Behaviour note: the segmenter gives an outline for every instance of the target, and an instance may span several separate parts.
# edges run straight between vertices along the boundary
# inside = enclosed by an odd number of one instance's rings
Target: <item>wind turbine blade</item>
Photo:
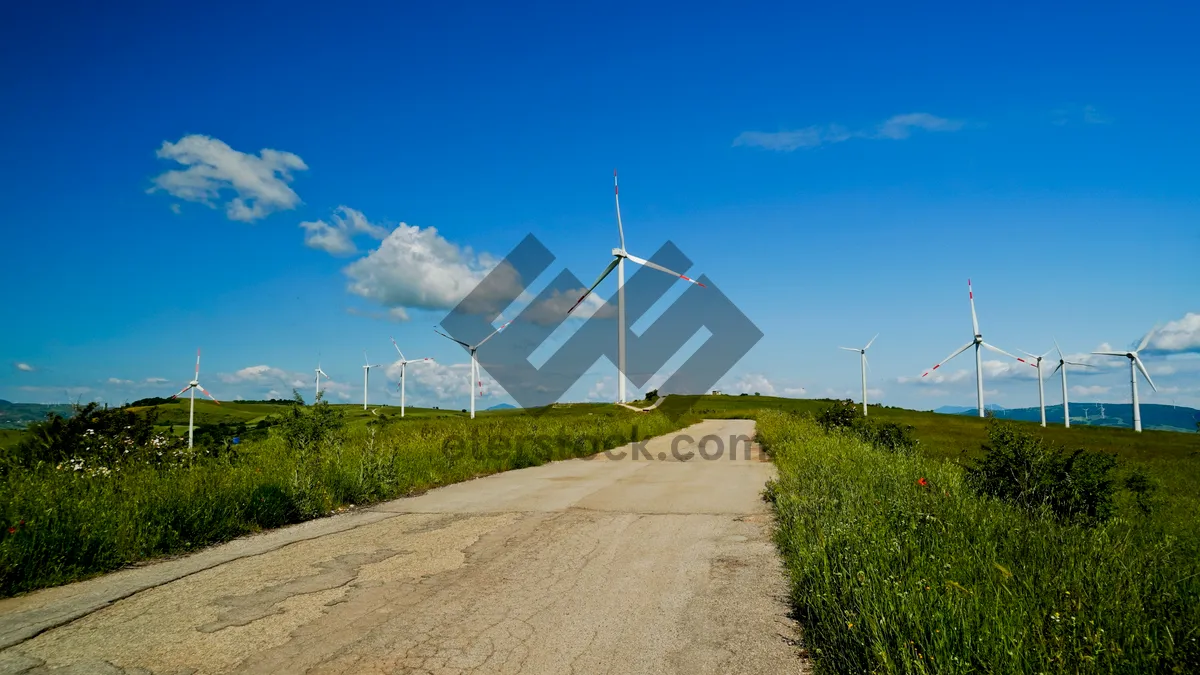
[[[838,348],[840,349],[850,351],[858,353],[862,351],[862,350],[856,348],[840,347]]]
[[[476,345],[475,344],[475,349],[477,349],[497,334],[506,328],[514,320],[510,320],[498,328]]]
[[[402,352],[398,346],[398,345],[392,336],[391,341],[402,360],[405,358]]]
[[[944,360],[930,369],[923,373],[922,377],[924,377],[936,370],[949,361],[965,351],[974,345],[974,341],[972,341],[963,346],[944,359]]]
[[[221,403],[201,386],[197,384],[197,387],[203,394],[207,396],[219,405]]]
[[[877,333],[868,343],[863,349],[865,350],[870,348],[870,347],[877,338],[880,335]]]
[[[1036,358],[1043,359],[1049,355],[1053,350],[1049,350],[1043,354],[1039,357]]]
[[[705,285],[684,275],[647,260],[632,255],[626,254],[626,257],[631,261],[641,265],[662,271],[699,286],[704,287]]]
[[[172,398],[176,398],[186,392],[190,389],[192,385],[190,384],[189,384],[182,389],[176,394],[171,397]]]
[[[1098,367],[1092,364],[1074,362],[1063,362],[1069,365],[1084,367],[1096,368]],[[1119,354],[1120,356],[1124,356],[1124,354]]]
[[[618,223],[621,249],[625,250],[625,243],[623,231],[623,226],[620,212],[619,201],[619,193],[617,175],[617,170],[614,168],[614,195],[616,206],[616,212]]]
[[[1145,348],[1153,335],[1157,331],[1158,327],[1157,325],[1149,331],[1143,338],[1140,343],[1137,349],[1139,352]]]
[[[435,332],[444,337],[459,344],[468,349],[472,347],[465,342],[456,339],[434,328]]]
[[[1125,352],[1098,351],[1096,352],[1092,352],[1092,354],[1099,355],[1118,356],[1125,357],[1129,355]]]
[[[975,308],[973,298],[973,290],[970,279],[968,279],[969,297],[970,301],[973,325],[974,333],[976,335],[980,335],[980,332]]]
[[[1139,357],[1135,356],[1134,358],[1134,362],[1137,367],[1150,385],[1151,385],[1155,392],[1157,392],[1157,388],[1150,377],[1143,363]]]
[[[983,341],[983,346],[993,351],[1007,356],[1025,364],[1033,366],[1034,364],[1030,363],[1024,359],[1017,357],[1010,353]]]
[[[583,294],[567,312],[568,315],[584,301],[593,291],[619,264],[621,258],[615,257],[597,279]]]
[[[1054,340],[1054,344],[1057,351],[1060,357],[1060,360],[1065,360],[1065,356],[1063,355],[1062,351],[1057,342],[1055,338]]]
[[[1063,368],[1063,364],[1067,362],[1063,361],[1060,361],[1060,362],[1056,367],[1051,373],[1051,377],[1061,369]]]
[[[863,354],[863,360],[868,372],[872,372],[869,362],[869,359],[865,356],[867,355]]]
[[[1040,358],[1036,355],[1031,353],[1024,350],[1019,349],[1015,351],[1018,351],[1030,357],[1035,359]]]
[[[364,349],[363,353],[364,359],[364,364],[369,368],[372,366],[369,364],[369,360],[365,351]]]

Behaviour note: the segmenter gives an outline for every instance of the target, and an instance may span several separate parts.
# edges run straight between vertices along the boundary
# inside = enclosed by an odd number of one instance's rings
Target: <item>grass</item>
[[[1198,672],[1200,663],[1200,527],[1193,515],[1200,504],[1195,455],[1168,442],[1161,448],[1144,440],[1105,436],[1122,430],[1096,429],[1097,434],[1072,436],[1073,445],[1097,444],[1153,469],[1153,476],[1167,486],[1160,509],[1144,515],[1124,496],[1117,517],[1095,528],[1069,524],[1047,517],[1033,517],[1004,503],[978,497],[964,485],[962,469],[949,459],[963,456],[957,448],[982,435],[981,420],[938,415],[932,443],[923,436],[930,424],[917,426],[923,452],[907,455],[885,452],[846,434],[824,432],[806,417],[765,411],[757,413],[759,436],[775,458],[780,478],[768,488],[778,517],[777,541],[791,577],[792,599],[818,672],[830,673],[1105,673]],[[920,413],[882,409],[877,417],[920,422]],[[1170,476],[1166,472],[1179,469],[1188,475]]]
[[[0,484],[0,594],[9,595],[88,577],[140,560],[191,550],[247,533],[324,515],[343,507],[367,504],[501,471],[591,454],[629,441],[667,433],[683,425],[660,414],[641,414],[610,406],[573,406],[549,410],[542,416],[498,413],[472,421],[459,418],[423,419],[421,415],[370,426],[362,415],[349,419],[340,435],[301,449],[290,445],[273,429],[269,439],[242,443],[234,457],[202,458],[168,468],[128,465],[106,475],[45,466],[11,471]]]

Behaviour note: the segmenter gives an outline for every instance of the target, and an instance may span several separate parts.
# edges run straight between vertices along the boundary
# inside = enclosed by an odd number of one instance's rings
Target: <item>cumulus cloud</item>
[[[386,227],[370,223],[363,213],[345,206],[339,206],[330,218],[331,222],[320,220],[300,223],[299,227],[305,230],[305,245],[315,249],[322,250],[332,255],[347,255],[356,253],[358,249],[352,238],[362,233],[376,240],[383,240],[390,233]]]
[[[158,385],[167,383],[168,381],[166,378],[156,377],[145,378],[145,383],[152,385]]]
[[[1147,346],[1147,351],[1151,351],[1163,353],[1200,352],[1200,313],[1193,313],[1189,312],[1179,319],[1169,322],[1154,332]]]
[[[157,152],[157,157],[179,163],[186,168],[167,171],[153,179],[154,185],[148,192],[163,191],[179,199],[202,203],[214,208],[223,203],[227,217],[232,220],[254,222],[276,211],[294,209],[301,201],[289,185],[292,180],[292,172],[309,168],[300,157],[292,153],[263,148],[258,155],[239,152],[220,140],[203,135],[186,135],[174,144],[166,140]]]
[[[307,374],[290,371],[265,365],[258,365],[243,368],[233,373],[221,373],[217,375],[221,381],[227,384],[249,383],[260,384],[283,384],[295,388],[304,387],[310,385],[310,380]]]
[[[13,366],[15,370],[23,372],[35,372],[36,368],[30,364],[25,362],[14,362]]]
[[[455,407],[468,407],[471,389],[470,364],[464,354],[464,362],[446,365],[435,361],[422,361],[408,364],[406,374],[406,392],[409,397],[432,399],[439,402],[454,401]],[[481,367],[480,376],[482,383],[482,398],[505,394],[503,390]],[[387,365],[386,374],[390,381],[399,382],[400,367],[398,362]],[[477,407],[480,397],[478,385],[476,385]]]
[[[343,272],[351,279],[347,289],[352,293],[390,308],[447,309],[453,307],[478,285],[499,261],[486,253],[476,253],[469,247],[461,247],[448,241],[434,228],[420,228],[402,223],[383,238],[378,248],[347,266]],[[515,270],[509,274],[515,277]]]
[[[1112,388],[1108,386],[1094,385],[1087,386],[1081,385],[1074,385],[1070,387],[1071,393],[1077,396],[1094,396],[1108,393]]]
[[[116,378],[117,377],[111,377],[107,379],[107,383],[111,385],[124,386],[131,386],[135,384],[132,380]]]
[[[784,396],[791,397],[797,397],[802,395],[806,393],[806,389],[803,387],[786,387],[782,390]]]
[[[927,113],[918,112],[896,115],[872,127],[855,131],[838,124],[812,126],[797,130],[774,132],[749,131],[741,133],[733,141],[734,146],[758,147],[770,150],[789,152],[803,148],[812,148],[839,143],[853,139],[898,140],[907,139],[916,131],[939,132],[950,132],[962,129],[964,125],[963,121],[944,118]]]
[[[1015,361],[986,360],[982,362],[985,380],[992,379],[1037,379],[1037,369],[1032,365]],[[1043,361],[1043,369],[1046,365],[1046,361]]]
[[[732,385],[730,388],[740,393],[747,393],[751,394],[756,392],[766,395],[772,396],[776,394],[776,389],[773,383],[764,375],[760,373],[747,373],[741,375]]]

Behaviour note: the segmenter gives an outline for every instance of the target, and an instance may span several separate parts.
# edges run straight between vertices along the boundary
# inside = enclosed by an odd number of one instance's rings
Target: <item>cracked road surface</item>
[[[784,572],[770,540],[770,515],[759,495],[774,467],[740,442],[735,460],[729,458],[730,437],[753,436],[752,421],[706,421],[680,432],[698,440],[709,433],[721,437],[725,452],[719,459],[679,461],[672,456],[672,435],[651,440],[635,461],[627,448],[586,460],[571,460],[482,478],[354,512],[237,540],[196,554],[0,602],[0,673],[176,674],[181,673],[688,673],[795,673],[808,671],[793,645],[799,631],[788,617]],[[681,457],[698,449],[685,439],[677,444]]]

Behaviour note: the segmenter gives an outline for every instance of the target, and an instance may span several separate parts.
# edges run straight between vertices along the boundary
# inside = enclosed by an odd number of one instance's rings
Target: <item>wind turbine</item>
[[[369,360],[364,349],[363,356],[364,354],[364,364],[363,368],[364,372],[364,398],[363,409],[366,410],[368,406],[368,384],[369,372],[371,368],[379,367],[383,364],[369,364]]]
[[[1023,350],[1018,350],[1036,360],[1033,365],[1037,368],[1037,374],[1039,389],[1039,404],[1041,416],[1041,427],[1047,427],[1044,391],[1041,362],[1051,352],[1049,351],[1039,356],[1032,354]],[[1064,401],[1064,410],[1066,405]]]
[[[193,448],[194,428],[194,414],[195,390],[199,389],[203,394],[207,396],[219,405],[219,401],[203,388],[199,383],[200,351],[198,348],[195,372],[195,377],[187,385],[171,398],[178,398],[178,396],[190,390],[189,434],[188,432],[189,449]]]
[[[1052,373],[1057,372],[1061,369],[1062,373],[1062,388],[1064,415],[1064,426],[1069,429],[1070,423],[1066,365],[1095,368],[1093,365],[1084,363],[1067,361],[1055,339],[1055,347],[1060,357],[1058,365]],[[1101,403],[1101,412],[1103,418],[1103,407]]]
[[[985,417],[983,381],[980,347],[985,347],[991,350],[1032,366],[1032,364],[984,341],[979,327],[973,299],[973,291],[970,279],[968,279],[968,286],[973,325],[973,340],[954,352],[940,363],[923,373],[922,378],[926,376],[960,354],[973,346],[975,347],[975,358],[977,374],[977,390],[978,412],[979,417]]]
[[[495,330],[477,344],[473,346],[439,331],[435,328],[434,330],[440,335],[461,345],[468,350],[471,358],[471,393],[470,416],[471,420],[475,418],[475,388],[477,384],[480,390],[480,396],[482,396],[482,382],[479,376],[479,368],[476,356],[476,351],[485,343],[509,325],[512,321],[512,319]]]
[[[863,411],[864,417],[867,416],[867,371],[868,365],[866,352],[878,336],[878,333],[866,346],[860,349],[856,348],[839,347],[841,349],[860,353],[860,359],[862,375],[862,379]]]
[[[320,395],[320,379],[323,375],[328,380],[332,379],[321,369],[320,362],[315,370],[316,375],[315,380],[316,391],[314,398],[314,405],[317,403]]]
[[[614,169],[614,194],[620,242],[620,248],[612,249],[613,259],[598,278],[568,311],[568,315],[583,302],[586,298],[613,270],[617,268],[618,322],[618,403],[626,403],[626,322],[624,292],[625,260],[658,270],[704,288],[704,284],[652,262],[630,254],[625,249],[625,243],[619,205],[619,194],[617,182],[617,173]]]
[[[401,396],[401,417],[405,417],[405,373],[407,364],[419,361],[431,361],[429,357],[409,360],[405,358],[394,338],[390,338],[393,344],[400,357],[400,363],[401,371],[399,385]]]
[[[1145,348],[1154,332],[1152,329],[1143,339],[1136,350],[1121,352],[1098,351],[1092,353],[1098,355],[1128,357],[1130,364],[1133,419],[1133,427],[1136,432],[1142,432],[1137,384],[1137,371],[1139,370],[1156,393],[1157,389],[1139,356],[1139,352]]]

